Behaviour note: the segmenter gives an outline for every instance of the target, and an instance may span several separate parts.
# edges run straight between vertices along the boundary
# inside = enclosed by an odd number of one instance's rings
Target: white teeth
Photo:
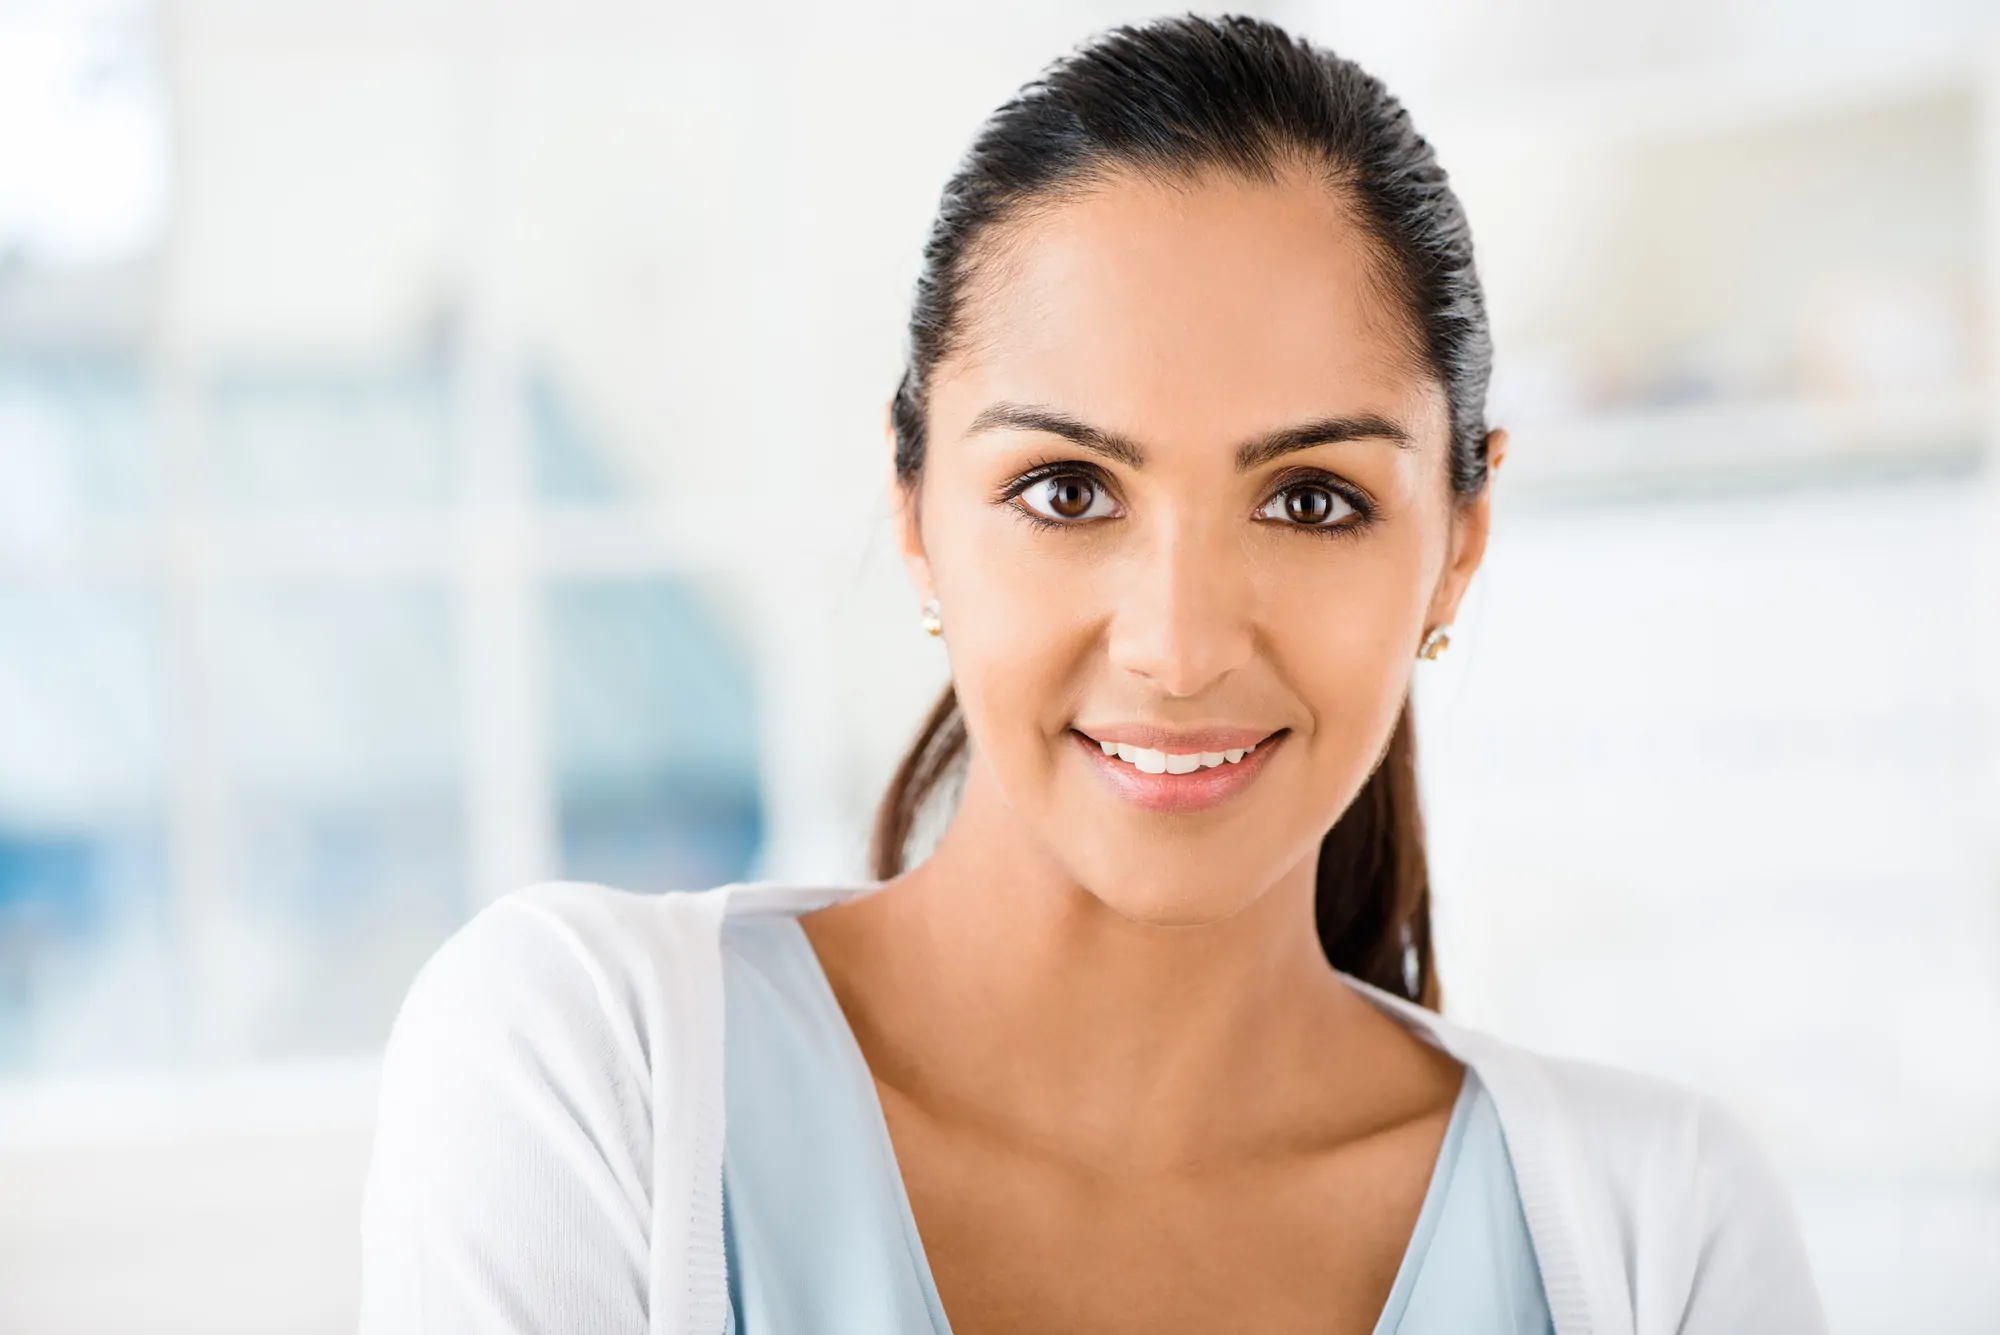
[[[1233,748],[1217,752],[1171,753],[1155,749],[1143,748],[1120,742],[1099,741],[1103,754],[1112,755],[1148,774],[1186,774],[1228,763],[1238,763],[1256,747]]]

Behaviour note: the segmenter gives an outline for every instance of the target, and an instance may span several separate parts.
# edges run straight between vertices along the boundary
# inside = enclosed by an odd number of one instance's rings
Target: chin
[[[1077,880],[1090,895],[1125,920],[1163,928],[1200,927],[1228,920],[1258,900],[1279,877],[1248,874],[1239,857],[1207,859],[1183,857],[1153,857],[1138,859],[1122,856],[1089,859],[1094,865],[1078,868]]]

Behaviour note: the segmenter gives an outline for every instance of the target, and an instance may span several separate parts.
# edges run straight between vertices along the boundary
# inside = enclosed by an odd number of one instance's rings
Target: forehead
[[[1237,438],[1251,430],[1337,413],[1374,412],[1406,423],[1419,438],[1430,433],[1423,418],[1443,419],[1441,390],[1415,350],[1408,316],[1392,293],[1379,249],[1329,186],[1299,171],[1262,182],[1218,173],[1179,183],[1120,175],[1035,210],[989,241],[968,290],[961,352],[933,386],[941,398],[952,381],[962,397],[1002,397],[1065,407],[1158,439]]]

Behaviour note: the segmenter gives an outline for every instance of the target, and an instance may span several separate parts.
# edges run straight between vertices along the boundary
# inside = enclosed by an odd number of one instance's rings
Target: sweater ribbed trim
[[[730,886],[720,890],[676,897],[678,912],[657,915],[653,922],[674,941],[653,958],[672,963],[675,976],[659,978],[651,993],[669,1010],[652,1018],[659,1039],[651,1082],[654,1116],[654,1228],[650,1258],[653,1305],[648,1318],[651,1335],[723,1335],[730,1318],[723,1230],[722,1171],[724,1150],[722,977],[719,928],[731,902]],[[690,1126],[684,1130],[675,1114],[687,1106],[691,1090]]]
[[[871,885],[799,887],[772,884],[734,884],[667,897],[687,911],[659,915],[660,920],[685,924],[671,934],[689,933],[660,957],[675,962],[678,972],[653,990],[679,1009],[659,1031],[685,1037],[686,1045],[653,1073],[656,1174],[656,1230],[651,1258],[653,1294],[678,1297],[677,1308],[651,1312],[651,1335],[726,1335],[730,1320],[722,1183],[726,1133],[724,1046],[725,1027],[720,932],[725,917],[757,913],[801,914],[875,887]],[[686,1090],[697,1090],[690,1134],[684,1142],[670,1113]],[[676,1200],[686,1204],[678,1214],[667,1208]]]
[[[1394,1019],[1472,1069],[1487,1089],[1501,1125],[1538,1263],[1555,1335],[1632,1335],[1631,1315],[1603,1287],[1603,1276],[1617,1274],[1619,1267],[1609,1248],[1616,1229],[1608,1209],[1582,1191],[1572,1168],[1580,1157],[1559,1100],[1540,1067],[1491,1037],[1458,1027],[1437,1014],[1344,974],[1349,986]]]

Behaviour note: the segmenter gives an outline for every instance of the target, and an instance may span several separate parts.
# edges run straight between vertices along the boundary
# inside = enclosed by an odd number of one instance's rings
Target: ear
[[[1486,438],[1487,480],[1478,497],[1470,505],[1459,506],[1453,528],[1452,551],[1446,568],[1433,595],[1427,624],[1437,626],[1448,625],[1455,620],[1463,597],[1484,556],[1490,531],[1493,484],[1507,453],[1509,438],[1504,429],[1493,429]]]
[[[912,587],[921,602],[935,596],[929,564],[924,549],[921,527],[918,483],[905,484],[897,475],[894,463],[896,445],[892,418],[885,414],[885,429],[890,461],[887,479],[890,506],[895,526],[898,546]]]

